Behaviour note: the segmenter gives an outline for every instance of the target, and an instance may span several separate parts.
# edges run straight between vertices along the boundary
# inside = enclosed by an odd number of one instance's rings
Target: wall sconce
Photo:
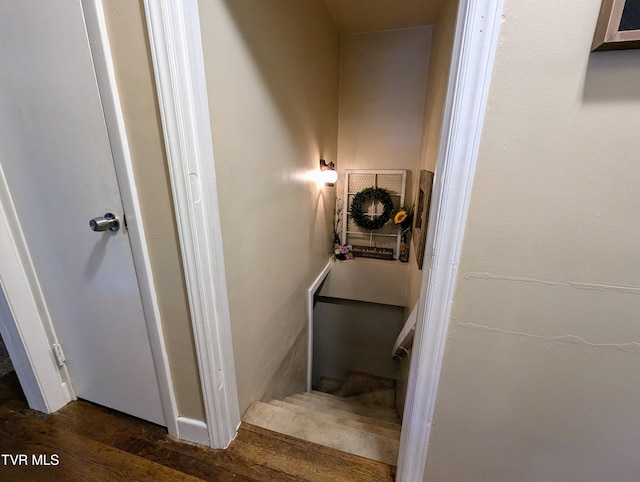
[[[326,186],[334,186],[334,185],[338,178],[338,174],[336,170],[335,166],[333,162],[326,163],[325,159],[320,159],[321,181],[325,183]]]

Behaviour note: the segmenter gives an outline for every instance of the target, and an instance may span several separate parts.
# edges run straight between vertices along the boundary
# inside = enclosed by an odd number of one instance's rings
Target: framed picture
[[[592,46],[591,51],[640,48],[640,0],[603,0],[597,23]]]
[[[424,254],[431,199],[431,195],[434,173],[421,169],[417,197],[416,207],[414,219],[413,240],[417,263],[420,270],[422,269],[424,258]]]

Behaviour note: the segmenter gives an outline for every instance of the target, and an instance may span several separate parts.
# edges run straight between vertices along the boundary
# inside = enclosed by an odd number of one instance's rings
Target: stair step
[[[342,384],[339,391],[335,392],[336,395],[343,397],[347,397],[376,391],[396,388],[396,380],[378,376],[362,372],[352,372]]]
[[[361,395],[347,397],[343,397],[319,391],[306,392],[321,397],[327,400],[331,400],[341,402],[345,402],[356,406],[360,406],[383,410],[387,411],[392,414],[396,415],[397,413],[395,409],[395,389],[389,389],[391,390],[378,391]]]
[[[401,430],[401,425],[398,423],[365,416],[359,415],[341,410],[324,407],[320,407],[305,400],[294,400],[286,402],[287,403],[297,405],[324,413],[341,417],[352,418],[350,419],[378,426],[399,431]]]
[[[324,421],[349,426],[361,430],[384,436],[398,440],[400,439],[400,426],[392,428],[384,427],[374,423],[369,423],[365,421],[358,420],[346,415],[340,416],[318,411],[314,409],[277,400],[272,400],[270,404],[283,408],[295,413],[301,414],[319,421]],[[360,417],[364,419],[365,417]]]
[[[357,414],[394,422],[400,422],[395,410],[362,404],[356,401],[352,401],[339,397],[319,392],[311,392],[309,393],[302,393],[291,395],[295,398],[309,400],[321,405],[346,411]]]
[[[243,422],[239,430],[239,435],[227,451],[235,455],[237,463],[244,463],[243,459],[260,461],[260,465],[279,471],[283,475],[290,474],[300,481],[316,482],[395,481],[395,471],[393,466],[331,448]],[[209,478],[219,480],[213,473]],[[280,480],[276,477],[270,480]]]
[[[396,465],[399,441],[393,438],[382,436],[337,423],[320,421],[302,414],[293,412],[281,407],[261,402],[254,402],[244,416],[242,421],[308,441],[392,465]]]
[[[341,390],[343,383],[344,385],[345,380],[336,379],[327,377],[321,377],[319,386],[317,388],[321,391],[327,393],[333,394],[337,393]]]
[[[322,403],[317,400],[314,400],[303,397],[296,397],[292,396],[284,399],[285,402],[302,406],[333,415],[346,416],[356,419],[356,417],[365,417],[367,423],[372,423],[377,422],[375,424],[391,428],[388,426],[399,426],[399,420],[390,417],[382,418],[376,415],[372,416],[365,413],[357,413],[352,410],[346,410]]]
[[[395,409],[396,405],[396,389],[387,389],[385,390],[380,390],[368,393],[346,397],[346,400],[352,401],[356,401],[363,404],[376,406],[384,408]]]

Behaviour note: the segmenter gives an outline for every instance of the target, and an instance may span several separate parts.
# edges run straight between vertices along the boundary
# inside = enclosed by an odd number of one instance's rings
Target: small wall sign
[[[376,247],[368,246],[360,246],[352,245],[352,252],[355,257],[359,257],[379,259],[390,260],[394,260],[394,250],[391,248]]]

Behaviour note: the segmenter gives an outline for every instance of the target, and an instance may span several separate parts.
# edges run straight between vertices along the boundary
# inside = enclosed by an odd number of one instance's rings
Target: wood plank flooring
[[[365,482],[394,481],[395,467],[341,452],[247,424],[242,424],[238,436],[226,451],[214,450],[174,440],[162,427],[83,401],[73,402],[55,414],[49,415],[29,410],[14,372],[0,379],[0,481],[199,481],[359,481]],[[12,465],[11,458],[2,454],[27,454],[28,465]],[[32,457],[44,454],[48,462],[54,462],[57,454],[58,464],[49,466],[33,465]]]

